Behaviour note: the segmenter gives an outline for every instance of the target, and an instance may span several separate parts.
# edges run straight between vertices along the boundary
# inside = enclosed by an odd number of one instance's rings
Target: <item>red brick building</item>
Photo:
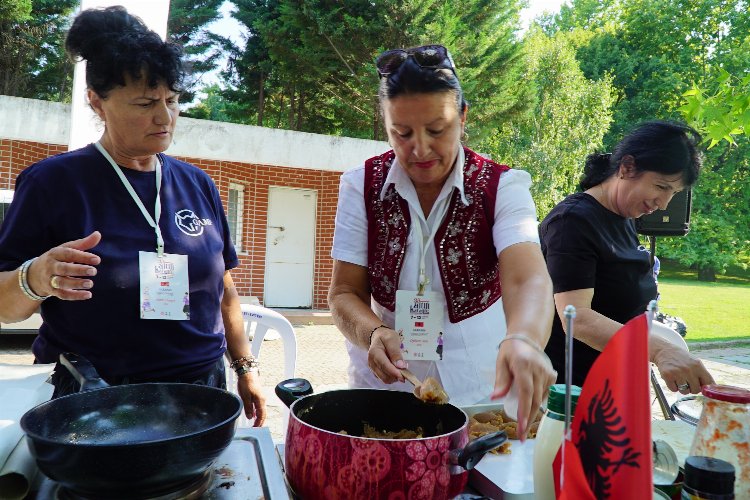
[[[237,237],[240,266],[232,272],[241,295],[258,297],[261,303],[275,307],[310,307],[314,309],[327,309],[326,296],[332,270],[331,248],[340,174],[346,169],[357,166],[366,158],[384,151],[388,147],[385,143],[180,118],[178,122],[174,145],[166,153],[201,167],[213,178],[220,192]],[[0,185],[0,189],[12,190],[17,176],[24,168],[46,157],[67,151],[68,105],[0,96]],[[296,257],[274,256],[278,245],[310,246],[310,252],[305,252],[305,263],[296,263]],[[302,232],[314,220],[314,227],[304,239],[303,245],[289,239],[295,231],[295,221],[302,221]],[[286,200],[297,200],[310,204],[304,213],[294,212],[295,207]],[[269,224],[269,217],[285,221],[286,227]],[[270,274],[279,265],[282,272]],[[274,204],[274,195],[281,201]]]

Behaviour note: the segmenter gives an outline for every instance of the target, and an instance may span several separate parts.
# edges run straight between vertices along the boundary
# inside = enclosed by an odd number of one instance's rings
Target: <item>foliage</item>
[[[720,69],[715,81],[708,83],[717,89],[708,95],[706,91],[695,85],[683,94],[685,104],[678,109],[688,122],[705,133],[710,141],[709,149],[724,140],[731,144],[735,144],[734,136],[743,133],[750,137],[750,75],[746,75],[741,80],[731,75],[725,69]]]
[[[78,0],[16,0],[4,4],[0,11],[0,94],[51,100],[69,101],[72,83],[72,64],[65,55],[62,49],[62,44],[69,17],[78,4]]]
[[[185,83],[185,90],[179,99],[184,103],[190,102],[194,99],[196,89],[202,86],[201,78],[205,73],[215,69],[222,57],[221,49],[226,42],[225,38],[209,31],[206,26],[220,17],[219,8],[224,0],[170,0],[168,23],[168,39],[181,45],[185,51],[186,63],[190,69],[190,75]]]
[[[611,122],[611,107],[615,98],[609,77],[593,83],[585,78],[575,58],[575,51],[566,34],[558,33],[549,38],[541,29],[532,27],[524,42],[527,54],[527,66],[521,84],[535,90],[535,101],[531,113],[522,119],[507,123],[483,144],[480,150],[491,154],[495,159],[529,171],[532,176],[532,190],[540,219],[544,217],[554,205],[576,189],[586,156],[601,146],[603,137]]]
[[[603,142],[610,148],[636,124],[647,119],[678,119],[681,113],[707,133],[710,142],[714,144],[735,130],[730,118],[722,115],[728,108],[744,121],[747,105],[741,88],[727,89],[728,83],[742,81],[727,79],[723,72],[740,76],[749,65],[748,42],[749,14],[746,1],[728,2],[721,0],[625,0],[616,1],[574,0],[570,7],[563,7],[560,14],[543,26],[549,32],[563,31],[571,34],[578,45],[577,56],[585,76],[597,80],[610,76],[616,89],[613,124]],[[745,220],[750,195],[747,180],[747,153],[739,147],[715,147],[706,156],[704,171],[695,190],[690,234],[684,238],[665,238],[660,246],[663,253],[702,270],[700,276],[709,279],[731,265],[742,265],[750,251],[750,225],[737,222]],[[730,98],[729,94],[740,97],[737,102]]]
[[[72,16],[79,4],[79,0],[4,0],[0,6],[0,94],[70,103],[74,65],[65,53],[64,42]],[[218,8],[224,0],[172,0],[169,21],[169,37],[184,46],[189,63],[198,76],[214,68],[220,55],[218,48],[224,40],[220,37],[205,31],[205,25],[218,18]],[[184,100],[192,99],[191,91],[197,80],[190,80]]]
[[[231,46],[230,66],[225,75],[228,84],[224,95],[229,100],[240,105],[237,109],[249,109],[258,125],[355,137],[384,138],[376,98],[378,82],[373,63],[377,54],[388,48],[413,46],[428,43],[442,43],[451,50],[474,117],[470,130],[472,137],[478,140],[506,120],[524,112],[528,104],[528,92],[517,84],[523,65],[520,48],[514,34],[518,26],[519,0],[428,1],[354,0],[343,2],[328,0],[233,0],[238,9],[232,14],[249,32],[246,47]]]

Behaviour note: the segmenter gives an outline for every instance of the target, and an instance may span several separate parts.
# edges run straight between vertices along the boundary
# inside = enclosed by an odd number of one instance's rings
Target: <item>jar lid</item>
[[[565,404],[566,384],[555,384],[550,387],[548,403],[548,410],[561,414],[565,414]],[[571,385],[571,411],[575,411],[575,407],[578,399],[581,393],[581,388],[575,385]]]
[[[712,384],[710,385],[703,386],[702,391],[703,395],[710,398],[723,401],[746,404],[750,403],[750,390],[738,387],[726,385]]]
[[[720,495],[734,493],[735,470],[734,466],[730,463],[717,458],[701,456],[688,456],[685,461],[684,476],[684,485],[700,492]]]

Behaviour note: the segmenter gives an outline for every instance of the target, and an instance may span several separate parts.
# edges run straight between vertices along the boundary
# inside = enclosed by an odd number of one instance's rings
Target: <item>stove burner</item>
[[[195,479],[171,489],[171,491],[156,492],[145,496],[139,496],[128,493],[127,498],[133,500],[198,500],[207,491],[214,478],[214,469],[210,469]],[[102,496],[92,497],[82,495],[59,484],[54,498],[58,500],[105,500]],[[110,499],[122,498],[126,498],[121,496],[114,496]]]

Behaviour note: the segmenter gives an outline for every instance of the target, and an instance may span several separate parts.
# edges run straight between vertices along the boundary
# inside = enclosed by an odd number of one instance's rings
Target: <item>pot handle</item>
[[[313,393],[313,388],[308,380],[301,378],[292,378],[280,382],[275,388],[275,393],[284,404],[289,407],[297,400],[305,396]]]
[[[83,392],[91,390],[105,388],[110,386],[105,381],[101,379],[97,371],[88,359],[73,353],[68,352],[66,353],[61,353],[59,357],[60,362],[71,374],[80,385],[81,387],[79,392]]]
[[[486,453],[498,447],[507,441],[507,435],[503,430],[497,432],[485,435],[468,443],[463,449],[450,451],[450,459],[452,464],[460,466],[467,471],[473,469],[477,463],[481,460]]]

